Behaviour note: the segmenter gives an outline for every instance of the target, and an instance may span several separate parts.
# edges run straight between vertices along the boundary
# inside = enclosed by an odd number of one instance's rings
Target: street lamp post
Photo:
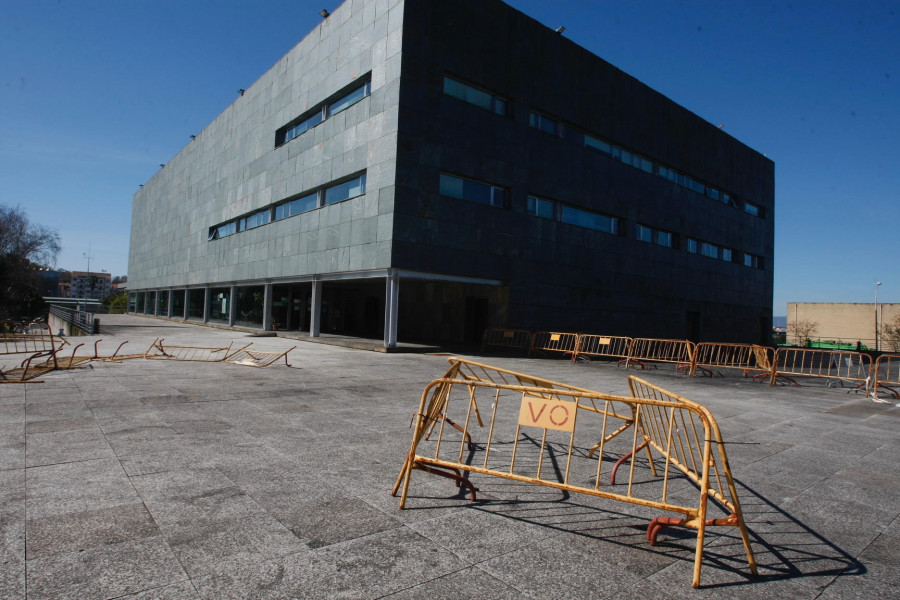
[[[878,287],[883,283],[879,281],[875,283],[875,351],[877,352],[879,349],[879,334],[878,311]]]

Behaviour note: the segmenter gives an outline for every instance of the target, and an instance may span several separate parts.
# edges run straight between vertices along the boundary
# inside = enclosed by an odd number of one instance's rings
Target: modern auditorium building
[[[388,348],[400,341],[475,342],[487,326],[710,341],[768,342],[771,331],[774,223],[774,165],[769,159],[544,25],[498,0],[346,0],[166,164],[134,195],[128,275],[131,312],[242,327],[383,338]]]

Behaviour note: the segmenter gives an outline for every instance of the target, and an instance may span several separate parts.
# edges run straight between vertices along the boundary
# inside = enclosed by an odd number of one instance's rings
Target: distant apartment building
[[[871,349],[895,351],[900,349],[891,347],[883,337],[883,327],[884,323],[895,323],[900,316],[900,304],[893,303],[824,303],[792,302],[787,304],[788,338],[789,343],[799,342],[791,339],[792,324],[802,322],[815,323],[815,328],[809,339],[815,341],[824,340],[852,344],[857,343]]]
[[[71,274],[71,281],[68,296],[71,298],[94,299],[101,299],[110,295],[111,289],[111,274],[103,272],[99,273],[74,271]]]
[[[134,195],[128,277],[130,312],[269,330],[295,330],[383,338],[385,347],[400,341],[476,342],[488,326],[716,341],[769,342],[771,333],[774,230],[774,166],[771,160],[544,25],[498,0],[348,0],[323,21],[180,151]]]

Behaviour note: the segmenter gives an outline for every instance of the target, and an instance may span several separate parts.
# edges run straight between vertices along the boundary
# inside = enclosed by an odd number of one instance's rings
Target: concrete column
[[[160,291],[155,289],[154,296],[154,304],[152,308],[152,313],[154,316],[158,316],[159,310],[159,305]]]
[[[173,302],[174,295],[174,291],[170,289],[165,292],[168,294],[167,299],[167,312],[166,316],[171,319],[174,315]]]
[[[396,273],[390,272],[386,278],[385,316],[384,321],[384,346],[390,348],[396,347],[397,343],[397,325],[399,302],[399,277]]]
[[[204,289],[204,293],[203,316],[203,322],[207,323],[209,319],[209,308],[210,290],[208,287]]]
[[[310,314],[310,337],[320,337],[322,290],[322,282],[315,278],[312,282],[311,309]]]
[[[273,284],[264,284],[263,311],[263,320],[262,327],[264,331],[270,331],[272,328],[272,311],[273,289]]]
[[[236,315],[236,309],[237,289],[235,286],[231,286],[229,292],[228,322],[228,326],[232,327],[235,325]]]

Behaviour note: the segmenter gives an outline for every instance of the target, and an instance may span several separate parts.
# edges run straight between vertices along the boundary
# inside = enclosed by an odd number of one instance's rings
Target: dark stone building
[[[774,163],[734,138],[545,26],[497,0],[348,0],[238,99],[135,195],[129,277],[133,311],[255,327],[329,331],[395,340],[476,341],[485,327],[509,327],[706,341],[767,342],[771,331],[774,183]]]

